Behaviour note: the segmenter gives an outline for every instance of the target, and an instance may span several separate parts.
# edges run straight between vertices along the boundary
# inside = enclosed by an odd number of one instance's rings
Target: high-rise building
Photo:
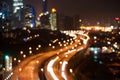
[[[45,13],[47,12],[47,0],[42,0],[42,12]]]
[[[51,30],[57,30],[57,16],[56,9],[54,8],[52,8],[52,11],[49,18],[50,22]]]
[[[35,12],[34,7],[30,5],[26,5],[25,10],[25,27],[28,27],[33,28],[35,25]]]
[[[23,9],[23,0],[13,0],[13,14],[15,14],[15,16],[20,22],[22,14],[21,13],[22,10],[20,9]]]
[[[0,25],[1,23],[0,28],[5,29],[6,28],[10,28],[10,20],[12,15],[11,10],[12,7],[10,5],[12,4],[8,2],[9,1],[4,0],[0,2]]]
[[[17,13],[22,7],[23,9],[23,0],[13,0],[13,13]]]
[[[23,10],[24,12],[23,8],[24,4],[23,6],[23,0],[13,0],[13,23],[12,21],[14,29],[15,28],[19,28],[17,27],[21,28],[19,27],[23,26],[24,22],[23,23],[24,19],[23,21],[24,17],[24,13]]]

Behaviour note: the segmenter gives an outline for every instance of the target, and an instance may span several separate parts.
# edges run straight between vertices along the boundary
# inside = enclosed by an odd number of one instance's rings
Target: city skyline
[[[119,2],[116,0],[113,1],[99,0],[50,0],[23,0],[1,0],[0,3],[0,80],[120,80],[120,13]]]
[[[66,0],[62,1],[64,0],[57,0],[59,1],[51,0],[53,1],[48,1],[48,11],[50,11],[52,7],[55,7],[56,8],[58,13],[61,13],[69,16],[78,15],[79,15],[84,18],[89,18],[96,17],[94,18],[109,17],[117,17],[115,16],[119,17],[120,11],[119,4],[118,0],[112,0],[108,2],[109,1],[101,0],[96,0],[98,1],[94,0],[90,1],[86,0],[82,0],[76,1],[69,0],[69,2]],[[42,1],[37,1],[29,0],[29,4],[33,5],[35,7],[36,11],[36,15],[38,16],[41,11],[42,13]],[[27,0],[24,2],[28,3],[28,1]]]

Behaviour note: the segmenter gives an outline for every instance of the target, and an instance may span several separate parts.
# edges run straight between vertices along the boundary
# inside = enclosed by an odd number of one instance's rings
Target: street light
[[[9,56],[7,55],[5,55],[5,60],[9,60]]]

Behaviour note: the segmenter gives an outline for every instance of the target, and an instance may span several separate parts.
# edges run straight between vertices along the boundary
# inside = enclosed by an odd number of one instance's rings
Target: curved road
[[[79,44],[78,38],[81,38],[79,37],[77,38],[76,39],[75,43],[74,43],[71,45],[69,45],[60,49],[44,53],[36,54],[38,55],[31,56],[27,58],[23,61],[14,69],[13,74],[10,80],[40,80],[38,73],[39,69],[39,67],[43,62],[47,60],[47,62],[44,62],[47,64],[45,64],[46,66],[44,67],[45,71],[45,73],[47,80],[54,80],[54,77],[50,75],[52,74],[56,74],[55,76],[57,75],[58,80],[61,79],[59,80],[63,79],[62,80],[64,79],[67,80],[68,77],[68,80],[70,80],[69,76],[66,75],[68,75],[67,71],[63,71],[63,66],[65,66],[69,60],[76,52],[82,50],[80,49],[84,48],[82,44],[82,46],[75,46]],[[61,62],[59,61],[63,60],[63,65],[62,63],[59,67],[58,65],[59,68],[56,68],[56,66]],[[72,51],[68,54],[68,51],[72,49],[73,50],[74,48],[75,50],[74,52]],[[65,76],[61,76],[64,74],[66,74]],[[60,55],[56,57],[55,56],[55,55]],[[48,61],[48,59],[49,59],[51,60]],[[74,45],[75,47],[75,48],[73,47]],[[48,65],[49,63],[50,65],[50,66]],[[48,67],[49,71],[47,69]],[[67,57],[66,55],[67,53]],[[55,80],[57,80],[56,78]],[[50,72],[51,71],[53,72]]]

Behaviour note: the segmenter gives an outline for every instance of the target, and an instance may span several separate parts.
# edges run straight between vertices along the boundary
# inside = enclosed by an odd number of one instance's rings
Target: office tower
[[[13,0],[13,13],[17,13],[22,7],[23,9],[23,1],[21,0]]]
[[[23,27],[24,21],[23,23],[24,19],[23,21],[24,17],[24,12],[23,8],[24,4],[23,6],[23,0],[13,0],[13,23],[12,21],[13,25],[13,28],[19,28]]]
[[[33,28],[35,25],[35,12],[34,7],[30,5],[26,5],[25,10],[25,27]]]
[[[57,30],[57,16],[56,9],[54,8],[52,8],[52,11],[50,15],[50,22],[51,30]]]
[[[47,0],[42,0],[42,12],[45,13],[47,12]]]
[[[22,14],[21,13],[22,10],[20,9],[23,9],[23,1],[21,0],[13,0],[13,14],[15,14],[15,16],[20,22]]]
[[[4,29],[7,28],[7,29],[10,28],[10,20],[12,15],[11,10],[12,7],[9,5],[11,5],[8,1],[5,0],[1,1],[0,2],[0,25],[1,23],[0,28]]]

